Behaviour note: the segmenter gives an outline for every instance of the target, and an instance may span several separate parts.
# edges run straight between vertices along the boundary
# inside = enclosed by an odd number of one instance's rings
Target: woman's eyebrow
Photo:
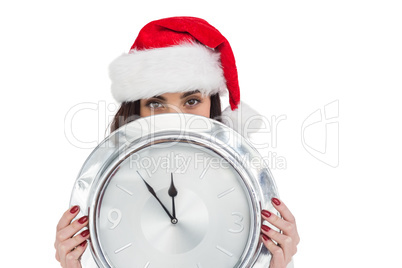
[[[149,99],[155,99],[153,98],[159,99],[163,101],[166,101],[166,98],[162,96],[154,96]]]
[[[193,94],[200,93],[200,91],[199,90],[195,90],[193,91],[185,92],[180,98],[182,99],[187,97],[188,96],[192,95]]]

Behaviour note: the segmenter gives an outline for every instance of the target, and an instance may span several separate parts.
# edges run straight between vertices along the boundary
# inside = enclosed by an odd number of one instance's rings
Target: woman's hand
[[[261,231],[262,240],[267,249],[271,252],[272,256],[270,264],[270,268],[285,268],[291,262],[292,258],[297,252],[297,246],[300,240],[297,230],[295,219],[290,211],[283,202],[279,201],[277,198],[273,198],[272,203],[279,213],[281,214],[283,218],[281,218],[274,214],[266,210],[262,210],[262,218],[281,230],[281,233],[274,230],[265,225],[262,226]],[[273,240],[278,243],[279,244],[274,244]]]
[[[62,267],[67,268],[81,268],[80,258],[87,246],[87,241],[85,240],[89,238],[89,231],[87,230],[82,231],[79,235],[75,235],[88,224],[88,218],[89,217],[85,216],[70,223],[79,212],[79,206],[74,206],[64,213],[59,222],[57,226],[56,240],[54,245],[56,250],[56,258],[60,263]]]

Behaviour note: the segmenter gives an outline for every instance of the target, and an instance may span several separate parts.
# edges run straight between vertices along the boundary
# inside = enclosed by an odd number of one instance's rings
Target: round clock
[[[193,268],[230,267],[269,267],[270,255],[259,239],[262,221],[261,210],[266,209],[277,213],[270,202],[272,197],[278,197],[274,181],[261,156],[242,136],[230,128],[214,120],[199,116],[186,114],[163,114],[138,119],[122,127],[110,135],[93,151],[84,164],[74,186],[70,203],[81,207],[81,211],[89,216],[89,228],[91,236],[90,247],[93,260],[100,267],[139,267],[143,268],[164,267]]]

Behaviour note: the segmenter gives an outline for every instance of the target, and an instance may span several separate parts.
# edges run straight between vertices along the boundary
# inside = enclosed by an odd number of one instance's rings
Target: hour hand
[[[176,218],[175,203],[175,197],[177,196],[178,192],[174,185],[173,179],[173,175],[171,172],[171,183],[170,187],[168,191],[169,196],[171,196],[172,200],[172,209],[173,217]]]

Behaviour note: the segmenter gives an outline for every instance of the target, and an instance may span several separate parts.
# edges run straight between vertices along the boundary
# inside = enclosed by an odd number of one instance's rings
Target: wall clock
[[[144,268],[165,267],[196,268],[269,267],[270,254],[262,244],[259,238],[262,221],[260,215],[263,208],[277,213],[270,201],[272,197],[279,197],[272,175],[259,153],[239,134],[230,128],[216,121],[204,117],[186,114],[163,114],[138,119],[122,127],[110,135],[93,151],[84,164],[74,186],[70,203],[81,207],[81,211],[89,216],[90,243],[91,259],[100,267],[137,267]]]

